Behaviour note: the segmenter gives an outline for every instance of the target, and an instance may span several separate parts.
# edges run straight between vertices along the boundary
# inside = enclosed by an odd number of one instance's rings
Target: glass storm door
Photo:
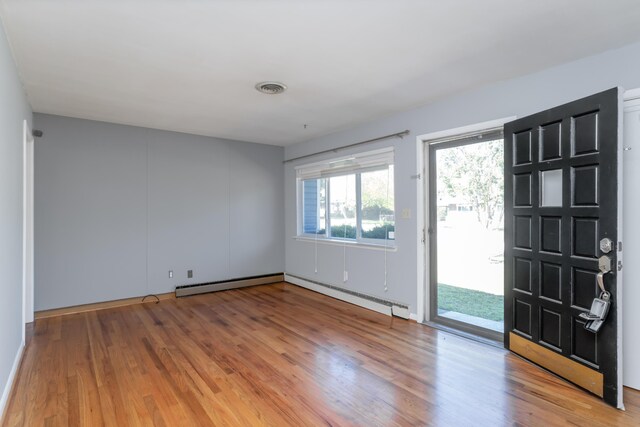
[[[436,141],[429,145],[430,197],[430,260],[431,320],[449,327],[501,341],[504,328],[504,269],[503,265],[504,239],[504,145],[501,128],[441,142]]]

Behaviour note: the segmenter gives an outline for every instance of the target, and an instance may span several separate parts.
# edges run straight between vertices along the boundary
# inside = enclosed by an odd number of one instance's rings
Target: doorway
[[[504,146],[501,128],[481,131],[433,141],[428,145],[429,171],[429,257],[430,321],[501,342],[504,326]]]

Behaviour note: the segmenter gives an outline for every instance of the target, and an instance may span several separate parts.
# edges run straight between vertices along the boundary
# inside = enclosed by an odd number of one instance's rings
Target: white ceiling
[[[33,111],[285,146],[429,102],[472,87],[520,75],[640,40],[640,1],[636,0],[385,0],[237,0],[233,1],[191,0],[173,1],[107,0],[0,0],[0,13]],[[262,95],[253,88],[256,82],[276,79],[290,86],[282,95]]]

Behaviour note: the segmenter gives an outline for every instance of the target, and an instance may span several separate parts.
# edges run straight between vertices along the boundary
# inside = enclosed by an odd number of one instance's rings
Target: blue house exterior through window
[[[319,180],[305,180],[303,183],[303,232],[306,234],[316,234],[320,230],[319,225]]]

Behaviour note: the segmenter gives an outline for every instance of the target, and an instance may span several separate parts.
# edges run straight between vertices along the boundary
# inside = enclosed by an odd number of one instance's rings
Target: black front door
[[[619,277],[618,264],[622,249],[618,232],[620,221],[618,182],[619,172],[618,156],[620,132],[619,121],[621,99],[620,90],[616,88],[508,123],[504,126],[505,159],[505,347],[552,371],[601,397],[611,405],[622,407],[622,394],[619,335],[621,330],[620,325],[618,290]],[[605,290],[611,294],[609,314],[597,333],[585,329],[585,321],[579,314],[589,312],[594,299],[602,294],[598,285],[599,259],[603,255],[609,258],[612,270],[603,275]],[[602,239],[610,239],[611,249],[607,249],[607,241]]]

